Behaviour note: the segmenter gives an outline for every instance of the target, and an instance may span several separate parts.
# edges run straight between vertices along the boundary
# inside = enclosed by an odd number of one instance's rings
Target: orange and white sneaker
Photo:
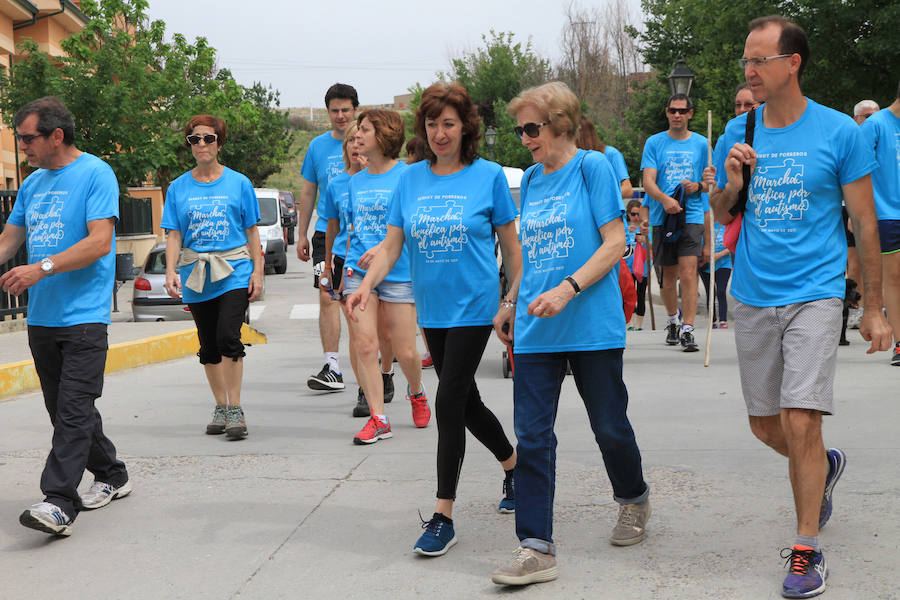
[[[362,429],[353,439],[354,444],[361,445],[374,443],[382,439],[392,438],[392,434],[389,420],[382,424],[377,417],[371,416]]]
[[[412,416],[414,424],[417,428],[424,428],[429,424],[431,416],[431,412],[423,386],[422,391],[416,395],[409,393],[408,387],[407,399],[411,404],[412,412]]]

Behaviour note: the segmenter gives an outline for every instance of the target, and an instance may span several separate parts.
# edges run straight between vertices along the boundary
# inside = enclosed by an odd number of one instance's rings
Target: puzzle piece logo
[[[193,204],[189,213],[190,221],[188,227],[188,233],[192,236],[193,240],[202,244],[223,242],[227,239],[230,230],[227,215],[227,208],[223,201],[217,199],[209,202]]]
[[[35,257],[39,254],[41,249],[57,248],[59,243],[65,236],[65,225],[61,218],[65,203],[60,197],[55,195],[47,199],[42,200],[33,204],[29,209],[27,217],[27,224],[29,254]]]
[[[329,156],[326,170],[327,180],[329,183],[336,177],[346,170],[343,161],[343,154],[333,156]],[[319,192],[324,193],[324,189]]]
[[[693,153],[685,151],[668,151],[666,155],[665,172],[667,193],[672,193],[677,185],[683,180],[688,179],[693,179]]]
[[[754,204],[754,213],[761,228],[765,228],[772,222],[786,223],[792,221],[799,221],[803,219],[804,212],[809,209],[808,194],[804,186],[804,164],[796,162],[793,158],[785,158],[781,164],[767,163],[756,167],[752,179],[748,200]]]
[[[371,247],[385,239],[387,231],[387,210],[389,199],[389,192],[377,190],[362,190],[356,194],[356,201],[353,207],[354,233],[366,247]]]
[[[523,250],[527,259],[538,270],[543,268],[545,260],[550,260],[568,257],[569,251],[574,245],[573,229],[567,225],[567,204],[555,203],[551,206],[527,215],[521,237]]]
[[[434,259],[436,254],[449,255],[462,252],[464,246],[468,241],[467,228],[463,223],[464,207],[456,204],[455,200],[448,200],[444,205],[419,206],[413,218],[410,234],[415,239],[417,249],[429,260]]]

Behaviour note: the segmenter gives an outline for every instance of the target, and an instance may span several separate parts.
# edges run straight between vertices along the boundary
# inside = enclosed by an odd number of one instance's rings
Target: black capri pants
[[[513,455],[513,448],[496,416],[482,402],[474,377],[492,330],[491,325],[444,328],[423,328],[439,381],[435,402],[436,419],[438,430],[437,469],[438,482],[437,499],[455,499],[457,486],[465,452],[467,428],[501,463]]]
[[[201,364],[219,364],[224,356],[236,361],[245,356],[244,347],[240,339],[243,320],[249,305],[249,297],[247,289],[243,287],[225,293],[207,301],[188,304],[197,329],[200,346],[198,354]]]

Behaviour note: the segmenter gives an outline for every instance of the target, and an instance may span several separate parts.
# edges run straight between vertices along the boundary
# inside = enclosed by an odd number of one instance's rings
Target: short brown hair
[[[398,158],[405,139],[405,121],[397,112],[383,109],[371,109],[361,112],[356,120],[359,127],[364,119],[368,119],[374,128],[376,141],[384,156],[391,159]]]
[[[420,137],[416,136],[409,139],[406,143],[407,164],[412,164],[425,159],[424,151],[425,143]]]
[[[580,125],[576,139],[576,146],[581,149],[588,150],[595,150],[601,152],[605,152],[606,146],[599,138],[594,125],[592,121],[583,115],[580,120]]]
[[[471,164],[478,155],[478,145],[481,138],[481,120],[478,115],[477,108],[471,99],[465,87],[458,83],[437,82],[426,89],[423,94],[421,102],[415,117],[415,130],[418,137],[427,140],[427,135],[425,129],[425,121],[431,119],[437,119],[446,106],[452,106],[457,112],[462,123],[462,140],[460,150],[460,160],[465,164]],[[430,162],[434,162],[436,157],[429,145],[425,142],[424,155]]]
[[[581,107],[577,97],[565,83],[558,81],[554,81],[538,86],[529,88],[523,91],[508,104],[508,113],[515,117],[519,110],[526,104],[530,104],[546,115],[551,129],[556,135],[564,135],[571,140],[575,138],[581,115]]]
[[[810,52],[807,34],[802,28],[791,20],[780,15],[771,15],[753,19],[749,24],[748,28],[751,32],[765,27],[771,24],[778,25],[781,29],[779,40],[779,53],[784,54],[798,54],[801,58],[801,63],[798,72],[798,79],[802,76],[810,58]]]
[[[196,126],[207,126],[212,128],[217,136],[217,145],[221,148],[225,143],[227,136],[227,129],[224,120],[218,117],[206,114],[203,114],[194,116],[190,119],[184,131],[185,138],[191,134]],[[184,145],[190,148],[190,144],[185,139]]]

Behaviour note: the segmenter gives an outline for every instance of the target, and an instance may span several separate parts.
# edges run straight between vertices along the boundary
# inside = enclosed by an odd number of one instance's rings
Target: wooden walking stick
[[[710,246],[709,278],[708,319],[709,319],[706,342],[704,367],[708,367],[710,363],[710,351],[714,312],[715,292],[715,252],[716,242],[714,224],[715,220],[714,215],[710,215],[709,226],[707,233]],[[712,164],[712,127],[711,123],[712,111],[708,109],[707,122],[707,137],[708,165]],[[708,193],[712,194],[712,183],[708,187]]]

